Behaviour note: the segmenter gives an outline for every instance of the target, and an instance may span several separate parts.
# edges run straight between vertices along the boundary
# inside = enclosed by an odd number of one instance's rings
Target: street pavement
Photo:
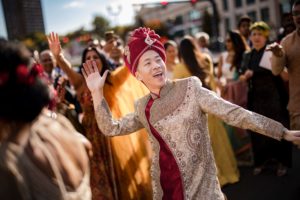
[[[252,175],[253,168],[249,167],[240,167],[240,180],[238,183],[225,186],[222,189],[225,194],[229,200],[300,200],[300,150],[295,148],[293,150],[293,166],[288,171],[288,175],[281,177],[277,177],[275,173],[276,169],[271,166],[260,174],[256,176]]]

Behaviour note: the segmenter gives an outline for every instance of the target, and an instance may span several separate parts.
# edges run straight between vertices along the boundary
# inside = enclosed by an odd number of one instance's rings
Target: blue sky
[[[64,34],[70,31],[75,30],[83,26],[88,29],[91,28],[91,24],[92,20],[95,15],[102,15],[111,21],[111,25],[123,25],[133,23],[134,19],[134,11],[132,5],[132,3],[149,1],[153,2],[153,0],[87,0],[41,0],[42,4],[43,13],[46,32],[54,31],[60,34]],[[3,12],[2,3],[0,3],[0,36],[5,37],[7,36],[5,25],[4,17]],[[116,8],[120,5],[121,7],[121,11],[117,18],[110,15],[107,8],[110,6]]]

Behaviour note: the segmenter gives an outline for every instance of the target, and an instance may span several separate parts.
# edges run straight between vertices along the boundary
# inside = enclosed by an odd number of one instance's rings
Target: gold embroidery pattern
[[[153,126],[159,133],[169,147],[175,158],[179,168],[183,183],[185,199],[195,199],[204,200],[208,199],[219,200],[225,200],[217,178],[217,173],[207,126],[207,120],[206,113],[210,113],[232,125],[246,129],[250,129],[279,140],[282,138],[282,131],[284,127],[281,124],[270,119],[251,112],[225,101],[212,92],[202,87],[199,79],[195,77],[183,79],[173,82],[168,82],[161,92],[161,98],[155,100],[151,109],[151,116],[150,121]],[[145,126],[150,134],[150,131],[145,114],[145,109],[150,96],[150,94],[139,100],[136,105],[136,113],[130,115],[118,121],[112,120],[110,116],[101,105],[96,112],[98,124],[105,124],[105,130],[109,132],[108,136],[121,134],[125,131],[130,131],[140,127]],[[153,199],[162,199],[163,193],[160,184],[159,149],[159,144],[153,136],[149,134],[153,152],[151,172],[153,185]]]

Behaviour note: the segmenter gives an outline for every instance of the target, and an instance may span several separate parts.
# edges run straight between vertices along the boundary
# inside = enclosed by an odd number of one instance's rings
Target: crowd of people
[[[241,17],[236,30],[229,30],[225,39],[226,50],[220,54],[217,63],[212,62],[214,54],[209,49],[209,35],[203,32],[192,36],[186,35],[177,43],[171,39],[162,43],[158,34],[148,28],[138,28],[132,31],[125,42],[111,30],[106,33],[104,45],[91,40],[86,45],[77,71],[63,53],[58,34],[52,31],[47,37],[49,49],[43,49],[36,58],[23,44],[0,39],[0,180],[1,186],[0,199],[101,199],[105,200],[132,199],[227,199],[221,190],[221,186],[238,182],[240,178],[238,166],[246,165],[253,166],[253,175],[258,175],[269,169],[268,165],[275,165],[275,176],[285,176],[292,165],[292,151],[293,143],[300,147],[300,78],[300,58],[298,54],[300,46],[300,1],[294,1],[291,14],[284,15],[283,30],[276,41],[270,41],[270,26],[264,21],[253,22],[248,16]]]

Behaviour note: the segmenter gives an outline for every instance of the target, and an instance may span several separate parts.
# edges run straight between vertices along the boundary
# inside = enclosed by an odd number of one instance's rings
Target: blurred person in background
[[[92,47],[102,49],[101,45],[98,39],[94,38],[95,39],[92,38],[88,40],[87,45],[88,47]]]
[[[71,86],[67,78],[60,67],[56,65],[56,61],[52,53],[49,49],[46,49],[41,52],[39,56],[39,60],[45,72],[44,74],[48,81],[48,85],[53,92],[55,97],[55,102],[51,110],[56,111],[66,116],[70,120],[72,124],[76,129],[77,131],[82,132],[82,127],[78,120],[78,116],[81,111],[80,105],[76,98],[76,95],[74,90]]]
[[[196,34],[195,37],[197,41],[199,47],[202,53],[206,53],[207,54],[212,58],[213,58],[211,51],[208,49],[210,41],[210,38],[208,34],[204,32],[200,32]]]
[[[250,38],[250,27],[252,23],[252,21],[250,17],[246,15],[243,16],[239,19],[238,26],[237,28],[240,33],[244,38],[249,46],[251,47],[251,44],[252,46],[249,36]]]
[[[112,61],[113,65],[113,69],[115,69],[119,67],[124,65],[123,58],[124,49],[123,45],[123,41],[119,38],[118,38],[115,45],[113,46],[109,55],[109,57]]]
[[[261,21],[262,22],[256,22],[250,27],[251,33],[250,37],[253,47],[249,52],[245,53],[240,71],[242,74],[239,79],[247,81],[249,86],[248,97],[248,109],[278,121],[282,123],[284,126],[289,127],[289,123],[288,112],[286,108],[288,100],[288,95],[285,89],[283,79],[279,76],[275,76],[272,74],[269,53],[265,51],[269,36],[270,27],[266,23]],[[254,175],[260,174],[265,167],[267,163],[273,159],[275,159],[277,163],[277,170],[276,172],[277,176],[284,176],[287,172],[287,168],[292,166],[292,145],[284,141],[276,141],[262,135],[255,134],[250,130],[251,136],[252,146],[254,157]]]
[[[166,61],[167,73],[167,77],[171,79],[173,78],[173,72],[175,68],[178,63],[178,49],[177,45],[175,41],[170,40],[164,43],[164,47],[166,51]]]
[[[50,50],[45,50],[41,52],[39,56],[39,60],[44,69],[45,73],[46,72],[49,82],[54,83],[55,79],[60,75],[57,70],[56,67],[56,61],[53,55]]]
[[[87,151],[91,153],[91,145],[84,137],[77,133],[68,120],[59,114],[54,114],[44,108],[50,103],[50,95],[46,81],[41,77],[42,71],[41,65],[30,65],[30,53],[25,47],[18,43],[5,42],[0,45],[0,142],[0,182],[1,186],[0,195],[0,199],[59,199],[63,200],[76,199],[91,199],[89,161]]]
[[[115,70],[118,67],[122,65],[122,63],[119,63],[122,61],[121,56],[123,52],[123,43],[119,37],[119,36],[114,33],[114,31],[109,31],[105,32],[105,43],[102,49],[104,49],[103,50],[105,54],[108,59],[108,63],[111,69],[111,70]]]
[[[295,24],[293,20],[293,16],[292,13],[284,13],[282,16],[282,23],[281,32],[278,36],[277,42],[280,43],[283,38],[294,31],[296,28]]]
[[[293,5],[292,9],[293,21],[297,29],[287,36],[282,40],[280,45],[276,43],[271,44],[267,49],[272,52],[272,71],[275,76],[282,73],[286,67],[288,71],[289,81],[289,98],[288,107],[290,118],[290,123],[291,129],[299,129],[300,127],[300,77],[300,60],[299,51],[300,45],[300,1],[296,0]]]

